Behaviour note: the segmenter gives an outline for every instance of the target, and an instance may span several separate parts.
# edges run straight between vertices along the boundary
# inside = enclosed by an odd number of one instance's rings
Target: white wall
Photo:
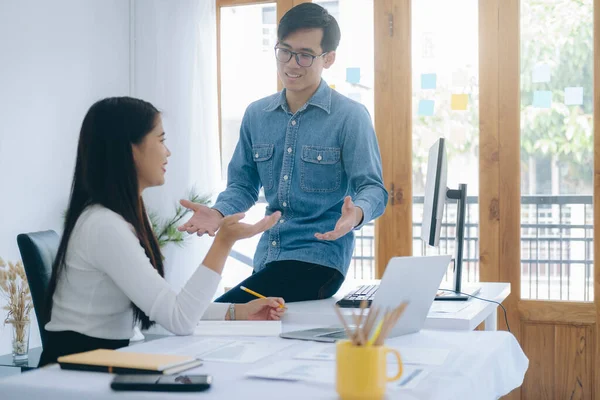
[[[0,0],[0,255],[7,260],[21,259],[15,240],[18,233],[48,229],[61,230],[61,214],[67,205],[74,164],[79,129],[86,111],[95,101],[107,96],[129,95],[129,2],[125,0],[55,0],[51,1],[17,0]],[[8,327],[3,326],[4,313],[0,313],[0,355],[10,352],[10,335]],[[37,322],[33,321],[31,346],[40,346]],[[4,299],[0,299],[0,306],[4,305]]]

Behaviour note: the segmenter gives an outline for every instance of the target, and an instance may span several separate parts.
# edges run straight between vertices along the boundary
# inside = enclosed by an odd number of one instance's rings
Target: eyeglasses
[[[317,56],[311,55],[312,54],[294,52],[283,48],[275,47],[275,55],[277,60],[282,63],[286,63],[290,61],[293,55],[294,56],[299,66],[304,67],[310,67],[313,63],[316,58],[321,57],[329,53],[325,52]]]

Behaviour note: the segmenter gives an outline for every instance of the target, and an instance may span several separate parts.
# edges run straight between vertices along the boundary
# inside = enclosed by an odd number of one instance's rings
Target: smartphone
[[[208,375],[162,375],[126,374],[116,376],[111,383],[111,389],[116,390],[149,391],[176,391],[180,392],[197,391],[204,391],[210,388],[212,381],[212,376]]]

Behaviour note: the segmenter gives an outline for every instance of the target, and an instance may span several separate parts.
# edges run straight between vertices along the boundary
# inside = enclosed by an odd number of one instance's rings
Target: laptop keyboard
[[[370,306],[375,295],[379,285],[363,285],[345,295],[343,298],[336,303],[339,307],[346,308],[359,308],[362,301],[365,300],[367,301],[367,306]]]

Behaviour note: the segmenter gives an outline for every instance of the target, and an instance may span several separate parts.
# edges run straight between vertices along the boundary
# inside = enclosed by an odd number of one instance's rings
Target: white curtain
[[[220,158],[217,123],[216,46],[216,6],[214,0],[132,0],[133,19],[132,24],[132,96],[149,101],[161,110],[167,139],[166,143],[172,153],[167,169],[165,186],[148,190],[144,196],[148,208],[155,210],[163,217],[173,216],[175,203],[194,185],[200,194],[215,195],[220,177]],[[210,242],[210,238],[188,237],[184,248],[171,245],[164,249],[166,277],[176,288],[182,286],[201,261]]]

